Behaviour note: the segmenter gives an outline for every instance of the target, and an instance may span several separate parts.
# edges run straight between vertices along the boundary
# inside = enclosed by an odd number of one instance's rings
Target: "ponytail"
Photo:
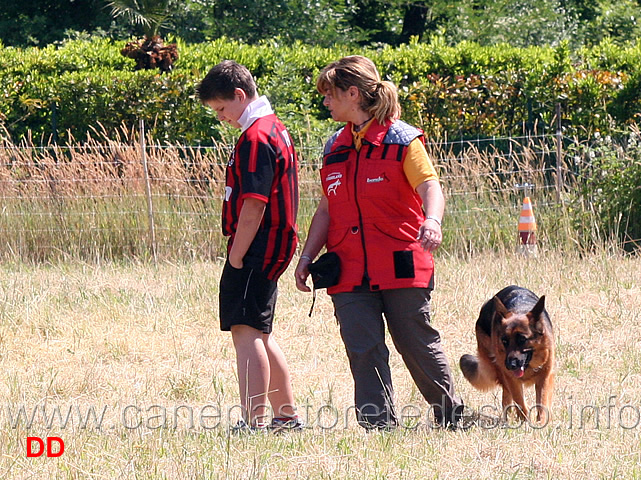
[[[383,81],[378,83],[374,97],[374,103],[366,110],[375,117],[379,123],[384,124],[387,120],[394,121],[399,119],[401,115],[401,109],[398,97],[397,87],[391,81]]]
[[[358,87],[361,98],[361,109],[376,118],[380,124],[384,124],[388,121],[394,121],[400,119],[401,109],[396,86],[390,81],[381,81],[379,73],[374,64],[369,58],[357,55],[342,58],[325,67],[321,72],[316,83],[317,89],[322,95],[337,88],[345,91],[352,86]]]

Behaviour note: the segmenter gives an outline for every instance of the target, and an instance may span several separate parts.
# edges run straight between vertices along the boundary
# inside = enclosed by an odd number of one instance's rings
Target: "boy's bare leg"
[[[268,418],[267,397],[270,381],[270,363],[261,331],[245,325],[235,325],[230,328],[236,353],[240,395],[242,408],[247,412],[249,424],[254,426],[266,423]]]
[[[294,402],[289,369],[284,354],[274,338],[268,334],[263,334],[263,341],[269,359],[270,371],[270,380],[268,397],[273,410],[274,417],[292,417],[296,415],[294,408]]]

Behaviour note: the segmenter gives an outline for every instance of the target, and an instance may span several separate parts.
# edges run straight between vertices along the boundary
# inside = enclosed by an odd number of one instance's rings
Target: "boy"
[[[236,353],[241,404],[247,419],[241,419],[234,429],[254,431],[267,428],[268,400],[273,410],[272,429],[300,429],[303,425],[296,415],[288,365],[283,353],[271,334],[277,295],[277,281],[292,259],[297,246],[296,216],[298,205],[297,156],[287,130],[274,114],[267,98],[258,96],[254,79],[247,68],[233,61],[226,60],[212,68],[196,89],[200,100],[217,113],[219,119],[242,131],[227,166],[225,196],[222,211],[222,234],[229,236],[227,258],[221,278],[219,302],[221,330],[231,332]]]

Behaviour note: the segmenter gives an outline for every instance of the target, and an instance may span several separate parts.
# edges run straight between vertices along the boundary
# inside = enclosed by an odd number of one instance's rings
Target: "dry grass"
[[[149,169],[156,242],[152,250],[141,151],[131,132],[123,132],[121,137],[109,139],[98,133],[81,145],[37,147],[27,141],[20,144],[0,143],[0,258],[11,259],[17,257],[38,262],[75,259],[90,261],[146,258],[155,250],[161,260],[214,259],[225,251],[225,242],[220,235],[219,213],[224,183],[224,168],[229,152],[229,145],[204,148],[170,145],[159,146],[150,140],[146,153]],[[531,196],[541,228],[539,242],[559,248],[590,242],[579,238],[566,209],[561,209],[555,194],[555,170],[550,164],[554,152],[550,150],[551,136],[428,146],[439,169],[448,204],[445,222],[446,248],[450,254],[473,254],[486,249],[511,249],[516,239],[515,229],[524,192],[515,186],[528,184],[533,186],[527,193]],[[320,196],[318,169],[320,149],[299,148],[301,155],[299,179],[301,198],[298,221],[303,238]]]
[[[215,260],[223,249],[218,224],[222,169],[228,149],[195,149],[172,146],[148,149],[160,264],[152,266],[144,260],[149,251],[143,167],[131,132],[122,132],[122,138],[90,140],[81,149],[53,148],[34,150],[30,144],[0,146],[0,257],[6,260],[0,267],[0,444],[0,478],[131,479],[340,479],[369,478],[416,479],[641,478],[639,443],[641,399],[641,365],[637,327],[641,319],[641,260],[601,252],[580,256],[567,247],[579,242],[566,214],[555,204],[549,146],[521,144],[505,157],[503,148],[467,146],[461,151],[436,148],[430,153],[437,159],[448,199],[444,244],[438,259],[433,315],[455,373],[457,389],[471,408],[500,405],[499,392],[477,393],[466,383],[456,366],[460,355],[474,349],[473,326],[481,304],[501,287],[514,282],[546,295],[557,335],[558,369],[553,422],[544,428],[478,428],[465,432],[443,432],[424,427],[366,434],[353,422],[351,378],[328,296],[321,292],[312,319],[307,316],[311,298],[295,290],[290,272],[283,276],[275,335],[289,358],[299,410],[311,427],[297,435],[237,437],[228,435],[227,426],[238,414],[234,354],[229,335],[217,331],[217,292],[220,266]],[[512,254],[522,193],[514,187],[527,182],[536,186],[532,193],[539,227],[541,257],[531,260]],[[397,355],[392,353],[397,407],[410,407],[424,425],[428,410]],[[318,198],[317,159],[311,156],[302,161],[300,227],[305,232]],[[67,445],[60,458],[26,458],[26,436],[60,436]]]
[[[437,259],[437,287],[433,302],[433,321],[442,333],[446,352],[454,368],[457,388],[469,406],[499,405],[498,393],[477,393],[465,382],[456,366],[459,356],[474,349],[473,325],[481,304],[501,287],[516,282],[548,297],[548,309],[554,322],[558,354],[558,369],[553,422],[545,428],[477,428],[464,432],[443,432],[425,428],[366,434],[355,423],[351,411],[346,424],[329,429],[330,407],[319,419],[315,414],[324,405],[343,411],[351,405],[352,383],[328,296],[321,292],[312,319],[307,314],[311,298],[294,289],[290,271],[282,278],[276,334],[290,361],[296,398],[311,427],[298,435],[236,437],[228,435],[224,417],[219,427],[207,429],[199,425],[199,414],[207,404],[224,412],[237,403],[234,354],[229,335],[217,331],[217,289],[220,267],[217,263],[94,265],[80,263],[34,266],[4,263],[0,276],[0,409],[0,478],[129,479],[415,479],[552,479],[641,478],[640,423],[636,417],[641,407],[641,337],[636,333],[641,322],[641,260],[602,253],[583,257],[546,251],[537,259],[489,254],[465,260],[443,255]],[[417,405],[425,417],[427,409],[396,354],[392,353],[397,405]],[[66,451],[60,458],[26,458],[26,436],[59,436],[65,441]],[[76,422],[62,429],[56,420],[50,430],[38,412],[30,429],[26,429],[23,417],[15,429],[11,419],[22,406],[30,417],[34,408],[44,406],[50,414],[58,406],[64,418],[70,406]],[[78,424],[75,408],[84,414],[90,406],[104,415],[103,428]],[[189,428],[188,407],[195,412],[195,427]],[[176,408],[181,407],[177,427],[173,421]],[[216,419],[205,418],[206,425],[213,426]]]

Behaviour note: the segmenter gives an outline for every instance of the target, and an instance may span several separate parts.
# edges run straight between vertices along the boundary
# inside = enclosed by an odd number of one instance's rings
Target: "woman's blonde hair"
[[[333,92],[336,88],[346,91],[353,85],[359,90],[361,97],[361,109],[369,113],[382,124],[389,120],[394,121],[400,118],[401,110],[396,86],[390,81],[381,81],[379,73],[374,63],[367,57],[356,55],[345,57],[326,66],[321,72],[316,83],[317,90],[324,95],[328,92]]]

